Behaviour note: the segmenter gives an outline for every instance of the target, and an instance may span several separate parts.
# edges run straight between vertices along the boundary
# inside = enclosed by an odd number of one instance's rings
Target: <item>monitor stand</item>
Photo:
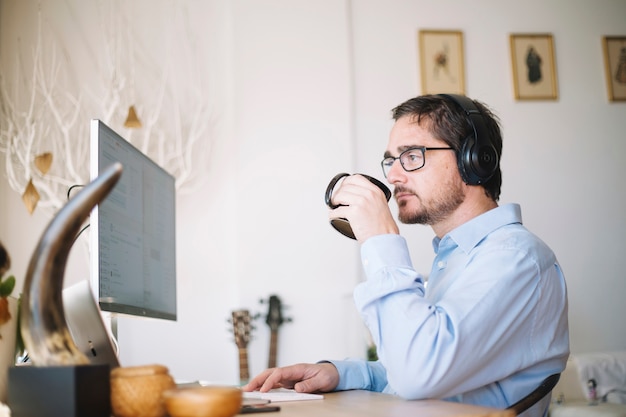
[[[119,353],[118,334],[118,319],[116,314],[110,314],[110,326],[111,334],[114,339],[116,345],[117,345],[118,349],[118,353]]]

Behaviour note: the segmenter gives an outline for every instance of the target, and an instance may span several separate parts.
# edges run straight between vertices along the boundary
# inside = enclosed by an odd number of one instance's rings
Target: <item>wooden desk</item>
[[[277,413],[262,413],[267,416],[284,417],[366,417],[370,416],[374,417],[514,417],[515,413],[509,410],[502,410],[448,402],[436,400],[408,401],[390,395],[366,391],[355,390],[329,393],[324,394],[324,399],[316,400],[281,402],[273,403],[282,409]]]

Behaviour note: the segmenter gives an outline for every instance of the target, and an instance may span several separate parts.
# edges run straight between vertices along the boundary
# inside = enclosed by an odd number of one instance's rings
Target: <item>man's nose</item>
[[[390,183],[401,182],[405,176],[406,172],[401,165],[400,160],[396,159],[392,164],[387,173],[387,181]]]

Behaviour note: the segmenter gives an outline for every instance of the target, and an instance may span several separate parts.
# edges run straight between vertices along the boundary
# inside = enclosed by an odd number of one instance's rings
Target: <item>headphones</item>
[[[477,185],[482,184],[490,179],[495,173],[499,164],[499,156],[491,140],[484,118],[472,100],[464,95],[450,94],[439,94],[437,95],[455,103],[463,109],[472,128],[473,134],[471,134],[462,141],[460,150],[457,154],[457,163],[460,174],[464,182],[469,185]]]

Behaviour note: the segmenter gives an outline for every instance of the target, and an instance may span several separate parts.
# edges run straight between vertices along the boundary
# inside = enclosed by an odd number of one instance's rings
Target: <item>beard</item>
[[[465,192],[462,182],[458,180],[456,181],[451,181],[440,188],[438,193],[431,198],[427,200],[412,190],[401,186],[395,188],[394,193],[411,193],[419,202],[419,208],[409,212],[407,207],[410,202],[404,201],[398,203],[399,211],[398,219],[405,224],[416,224],[431,225],[436,224],[447,218],[453,212],[465,201]]]

